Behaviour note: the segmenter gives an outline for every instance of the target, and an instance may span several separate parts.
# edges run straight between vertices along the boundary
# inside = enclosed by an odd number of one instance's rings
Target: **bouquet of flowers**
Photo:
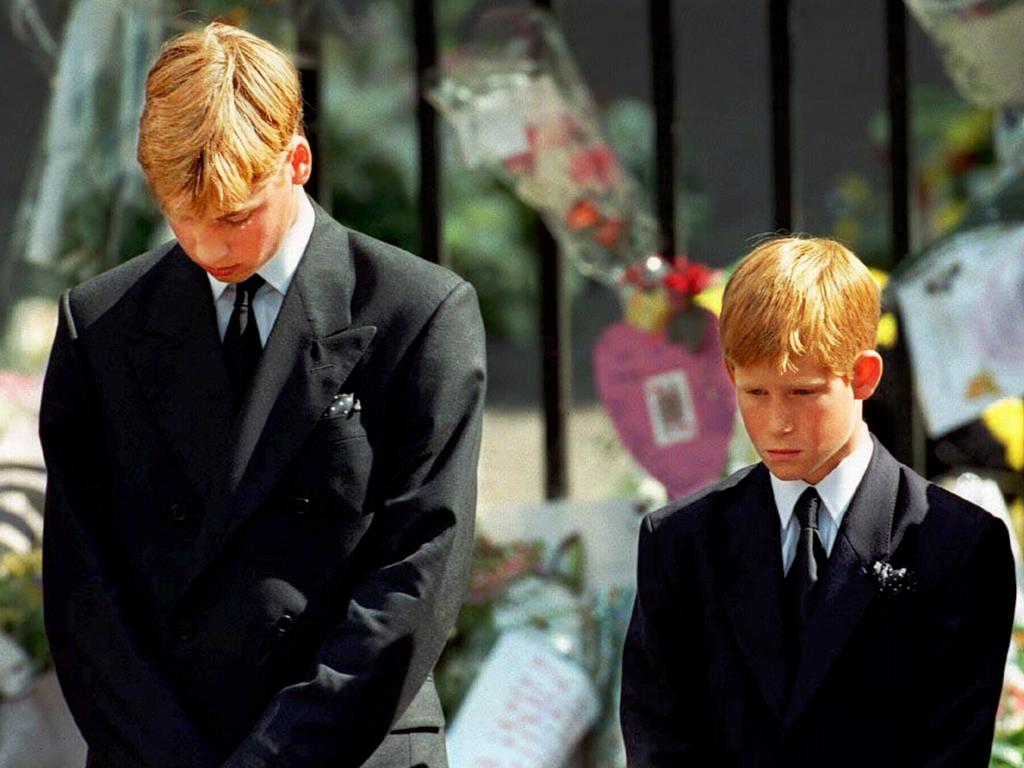
[[[721,272],[710,268],[703,264],[689,261],[685,255],[678,255],[671,262],[655,255],[631,264],[621,276],[620,283],[626,321],[635,327],[655,334],[664,333],[670,341],[681,344],[693,352],[703,337],[709,310],[705,304],[702,308],[696,298],[720,280]]]
[[[518,197],[540,213],[546,224],[582,272],[613,286],[625,268],[639,256],[655,250],[658,230],[631,176],[624,170],[599,127],[596,111],[566,44],[552,18],[540,10],[511,9],[485,14],[470,40],[446,60],[430,98],[455,129],[463,158],[470,167],[485,166],[511,185]]]

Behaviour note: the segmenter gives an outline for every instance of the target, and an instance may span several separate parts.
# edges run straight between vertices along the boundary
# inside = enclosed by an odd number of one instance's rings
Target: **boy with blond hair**
[[[472,540],[484,378],[483,331],[474,291],[458,276],[336,223],[304,194],[313,158],[302,128],[302,99],[297,71],[280,50],[240,29],[213,23],[167,42],[148,77],[137,156],[176,239],[65,293],[45,383],[40,427],[49,474],[44,543],[45,624],[62,689],[89,748],[88,765],[100,768],[271,768],[444,766],[443,717],[431,673],[455,619],[467,582]]]
[[[630,765],[639,768],[694,766],[864,767],[911,766],[987,767],[1014,608],[1014,565],[1004,524],[981,509],[930,484],[898,462],[868,432],[861,409],[880,381],[883,363],[874,346],[879,316],[879,289],[866,268],[843,245],[827,239],[783,237],[760,244],[740,264],[725,289],[720,328],[723,353],[747,432],[762,461],[646,517],[640,534],[637,596],[623,658],[621,721]]]

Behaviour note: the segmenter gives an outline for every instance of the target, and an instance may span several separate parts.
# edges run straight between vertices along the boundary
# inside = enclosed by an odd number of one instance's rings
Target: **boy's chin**
[[[785,481],[803,480],[807,472],[806,467],[798,466],[794,463],[780,462],[762,458],[763,462],[768,469],[777,479]]]

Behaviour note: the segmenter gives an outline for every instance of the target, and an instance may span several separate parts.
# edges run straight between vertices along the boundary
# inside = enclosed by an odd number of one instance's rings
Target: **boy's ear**
[[[288,162],[292,170],[292,183],[298,185],[304,185],[310,178],[312,171],[312,152],[308,141],[304,136],[296,135],[293,139],[288,158]]]
[[[879,353],[874,350],[866,350],[859,354],[854,364],[854,368],[852,385],[854,398],[858,400],[865,400],[873,394],[879,384],[883,371],[883,362]]]

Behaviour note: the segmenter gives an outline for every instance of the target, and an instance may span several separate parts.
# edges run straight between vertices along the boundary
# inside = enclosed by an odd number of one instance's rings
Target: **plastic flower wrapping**
[[[560,244],[584,274],[614,286],[625,268],[643,255],[657,250],[657,228],[632,177],[623,169],[599,125],[595,108],[566,44],[552,18],[543,11],[515,8],[485,13],[466,43],[446,58],[429,97],[453,127],[464,162],[471,167],[487,167],[507,181],[520,199],[538,211]]]
[[[1020,75],[1024,68],[1024,3],[1019,0],[906,0],[906,5],[931,36],[942,56],[948,72],[965,98],[979,105],[991,107],[1024,103],[1024,79]]]

